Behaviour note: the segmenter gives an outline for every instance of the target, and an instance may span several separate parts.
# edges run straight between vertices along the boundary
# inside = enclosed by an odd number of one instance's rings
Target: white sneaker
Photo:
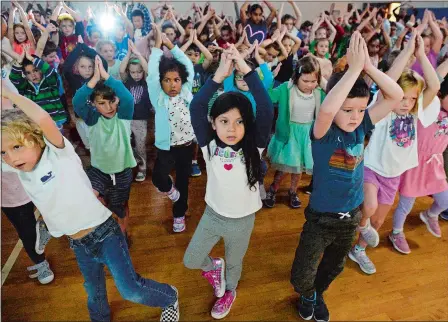
[[[141,182],[145,181],[146,177],[146,173],[142,171],[139,171],[136,176],[135,179],[135,181],[140,182]]]
[[[173,225],[173,231],[177,233],[179,233],[185,231],[186,227],[185,220],[185,216],[181,217],[174,218]]]
[[[356,250],[354,246],[350,251],[348,255],[351,260],[359,264],[360,267],[363,272],[370,275],[376,273],[376,269],[375,266],[371,260],[370,260],[366,254],[365,250]]]
[[[37,270],[37,272],[28,276],[31,278],[37,278],[40,283],[44,285],[49,283],[53,281],[54,279],[54,274],[50,268],[48,261],[45,260],[44,262],[37,264],[33,266],[27,267],[27,270],[30,271]]]
[[[369,221],[367,228],[363,229],[360,228],[359,230],[360,234],[366,243],[371,247],[377,247],[379,243],[379,235],[377,231],[370,225],[370,223]]]

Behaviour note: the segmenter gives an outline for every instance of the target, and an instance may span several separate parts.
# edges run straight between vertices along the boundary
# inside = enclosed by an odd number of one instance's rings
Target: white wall
[[[308,20],[312,21],[322,10],[327,10],[330,8],[331,2],[314,1],[299,1],[297,3],[303,14],[303,21]],[[77,9],[85,13],[88,6],[92,8],[95,14],[104,10],[104,2],[98,1],[80,0],[82,1],[68,1]],[[222,0],[220,1],[211,1],[213,8],[220,14],[222,10],[227,15],[235,16],[234,6],[232,0]],[[181,13],[186,12],[192,5],[193,1],[173,1],[172,3],[177,11]],[[345,11],[348,3],[348,1],[335,1],[336,5],[335,9]],[[284,13],[294,14],[290,5],[286,3],[285,6]],[[144,3],[149,7],[153,6],[158,1],[139,1]],[[274,5],[278,8],[280,8],[282,2],[280,1],[273,0]],[[10,1],[2,1],[2,7],[6,7],[9,6]],[[199,5],[204,6],[205,1],[194,1]],[[360,8],[363,2],[355,2],[355,6]],[[54,7],[57,1],[50,1],[50,5]],[[243,5],[244,1],[238,1],[239,8]],[[116,2],[121,3],[125,1],[107,1],[110,3]],[[36,1],[41,3],[45,7],[45,1]]]

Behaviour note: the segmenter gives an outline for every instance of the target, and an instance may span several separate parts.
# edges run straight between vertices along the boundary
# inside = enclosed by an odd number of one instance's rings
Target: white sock
[[[393,232],[391,233],[396,234],[398,234],[402,232],[403,232],[403,228],[398,229],[394,228],[393,227]]]
[[[192,160],[192,164],[197,164],[198,163],[197,160]]]

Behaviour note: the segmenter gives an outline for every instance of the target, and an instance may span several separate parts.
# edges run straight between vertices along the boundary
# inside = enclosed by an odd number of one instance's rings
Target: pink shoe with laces
[[[229,290],[225,292],[224,296],[218,299],[212,309],[211,314],[214,319],[222,319],[227,316],[230,311],[231,308],[233,303],[236,298],[236,291],[229,291]]]
[[[423,212],[421,212],[419,217],[426,225],[429,232],[436,237],[440,238],[441,236],[441,230],[438,221],[438,216],[433,217],[428,215],[427,211]]]
[[[215,258],[213,259],[214,269],[206,272],[202,272],[202,276],[205,277],[212,286],[213,287],[215,296],[219,298],[223,297],[224,293],[225,293],[226,283],[224,275],[225,269],[225,263],[223,259],[221,258]]]
[[[399,252],[403,254],[410,254],[411,252],[410,248],[408,244],[404,233],[402,232],[395,234],[391,232],[389,235],[389,238],[393,245],[395,249]]]

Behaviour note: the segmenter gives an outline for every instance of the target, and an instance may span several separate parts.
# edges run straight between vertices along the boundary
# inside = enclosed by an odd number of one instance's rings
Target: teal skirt
[[[273,136],[268,147],[268,156],[270,159],[272,167],[277,170],[289,173],[299,174],[304,172],[308,174],[312,174],[313,166],[313,161],[311,147],[310,130],[313,122],[303,124],[290,122],[290,138],[286,144],[276,139],[276,135]]]

